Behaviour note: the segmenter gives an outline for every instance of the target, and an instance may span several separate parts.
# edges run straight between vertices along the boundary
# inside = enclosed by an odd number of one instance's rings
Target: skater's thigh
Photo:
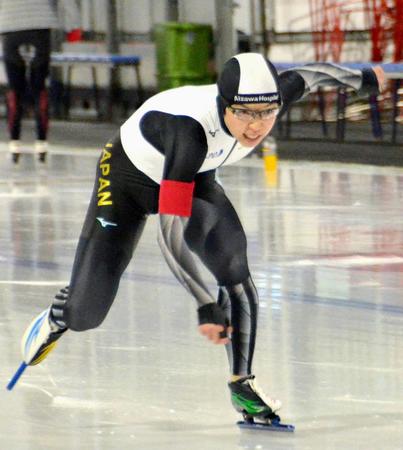
[[[225,193],[223,188],[216,182],[199,185],[201,186],[196,188],[192,211],[185,234],[186,240],[189,246],[201,259],[213,274],[220,285],[227,285],[239,283],[249,277],[249,272],[246,251],[246,237],[237,213]]]
[[[26,70],[25,63],[20,53],[19,48],[21,44],[18,33],[5,33],[3,36],[3,54],[6,72],[10,88],[20,93],[23,93],[25,86],[25,74]]]
[[[136,215],[122,220],[121,214],[111,212],[107,214],[100,212],[98,208],[92,209],[91,206],[86,218],[83,232],[80,237],[76,253],[69,290],[69,297],[66,307],[67,322],[69,327],[78,331],[96,327],[100,325],[106,316],[117,293],[121,276],[129,263],[136,245],[142,233],[146,220],[146,216]]]
[[[103,321],[116,295],[121,277],[131,259],[134,250],[142,234],[147,216],[142,209],[138,207],[126,185],[120,184],[116,179],[116,175],[111,168],[105,169],[105,164],[102,171],[101,165],[106,163],[101,157],[99,163],[93,192],[79,241],[74,262],[66,310],[68,326],[73,329],[80,330],[96,327]]]
[[[50,53],[51,49],[50,30],[45,29],[43,30],[33,30],[31,42],[35,49],[35,55],[30,64],[30,77],[31,87],[36,96],[45,86],[45,81],[49,73]]]

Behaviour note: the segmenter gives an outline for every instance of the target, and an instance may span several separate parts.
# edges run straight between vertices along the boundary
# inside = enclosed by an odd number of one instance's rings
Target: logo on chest
[[[224,151],[225,150],[222,149],[214,151],[208,153],[206,157],[206,159],[212,159],[217,158],[223,155]]]

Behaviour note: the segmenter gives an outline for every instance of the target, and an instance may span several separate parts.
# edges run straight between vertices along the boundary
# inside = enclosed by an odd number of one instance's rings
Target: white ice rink
[[[77,149],[73,153],[58,145],[44,168],[30,155],[22,156],[19,166],[13,167],[3,145],[0,149],[0,375],[0,450],[226,450],[241,449],[300,450],[387,450],[403,448],[403,169],[339,164],[281,162],[277,180],[266,178],[261,160],[254,159],[221,171],[221,179],[243,222],[249,241],[249,262],[261,297],[260,324],[254,368],[259,382],[268,394],[283,400],[282,419],[297,426],[294,434],[241,431],[234,425],[238,418],[229,401],[225,349],[208,344],[197,333],[195,302],[176,281],[162,258],[156,239],[156,217],[151,217],[139,246],[122,282],[117,298],[104,324],[98,329],[82,333],[67,332],[56,349],[40,366],[29,367],[12,392],[4,388],[21,361],[20,338],[31,319],[49,304],[56,291],[68,282],[75,248],[92,187],[98,151]]]

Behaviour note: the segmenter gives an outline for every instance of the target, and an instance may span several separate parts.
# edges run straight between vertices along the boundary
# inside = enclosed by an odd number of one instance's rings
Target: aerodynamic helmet
[[[281,106],[281,96],[278,81],[278,75],[272,63],[258,53],[241,53],[229,59],[225,64],[217,82],[219,95],[227,105],[235,104],[268,103],[275,103]]]

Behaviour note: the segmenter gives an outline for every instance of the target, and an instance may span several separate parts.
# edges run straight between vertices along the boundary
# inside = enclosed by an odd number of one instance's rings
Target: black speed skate
[[[8,145],[12,160],[14,164],[17,164],[19,162],[21,149],[21,145],[19,140],[11,140]]]
[[[48,149],[48,142],[44,140],[37,140],[35,143],[35,151],[38,155],[38,158],[39,162],[44,163],[46,162],[47,155]]]
[[[12,160],[14,164],[17,164],[19,161],[20,157],[20,153],[14,152],[12,154]]]
[[[270,398],[265,395],[258,386],[253,375],[249,375],[234,382],[227,383],[231,392],[231,401],[236,410],[242,414],[244,420],[237,423],[240,428],[255,429],[260,429],[276,431],[286,431],[291,432],[295,429],[293,425],[282,424],[280,418],[276,413],[281,407],[281,402]]]

